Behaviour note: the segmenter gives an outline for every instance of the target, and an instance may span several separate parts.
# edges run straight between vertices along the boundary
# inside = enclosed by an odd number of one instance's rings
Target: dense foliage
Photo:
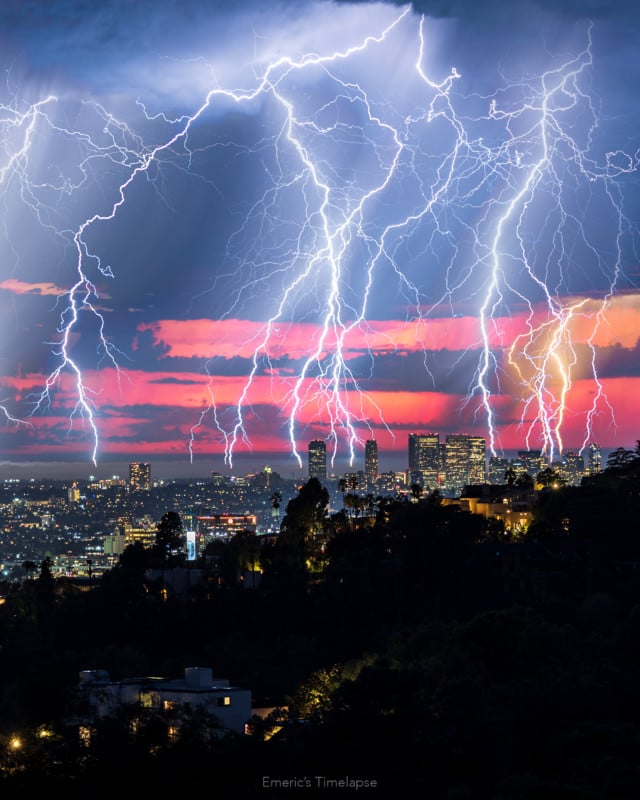
[[[573,488],[546,481],[535,495],[534,520],[526,536],[511,537],[495,522],[442,503],[438,496],[370,499],[328,516],[326,491],[310,480],[286,506],[280,535],[264,543],[249,532],[210,548],[198,565],[204,580],[185,592],[172,591],[168,573],[183,567],[173,554],[182,528],[175,517],[163,519],[158,552],[130,546],[116,567],[87,592],[53,576],[45,562],[20,585],[5,585],[0,613],[0,789],[6,797],[46,784],[50,788],[116,787],[118,778],[111,765],[132,766],[151,792],[174,785],[197,789],[224,788],[224,797],[265,797],[264,776],[349,776],[376,781],[377,786],[360,792],[384,796],[418,788],[434,799],[529,800],[560,797],[594,800],[636,797],[639,780],[640,704],[635,682],[640,664],[640,453],[618,453],[604,472]],[[254,707],[276,707],[270,717],[253,719],[251,735],[208,739],[196,725],[170,744],[153,718],[133,735],[126,715],[103,722],[89,749],[66,723],[80,669],[107,669],[114,678],[145,674],[179,675],[185,666],[208,665],[254,693]],[[303,795],[327,791],[315,785]]]

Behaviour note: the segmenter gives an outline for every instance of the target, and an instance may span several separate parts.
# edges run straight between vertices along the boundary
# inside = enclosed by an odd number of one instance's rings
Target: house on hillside
[[[82,670],[79,675],[76,721],[81,729],[81,735],[90,737],[91,725],[102,719],[116,715],[125,709],[131,710],[134,722],[137,709],[141,717],[152,715],[166,721],[168,738],[179,738],[181,726],[196,715],[201,719],[205,718],[211,721],[211,733],[223,734],[227,732],[244,733],[246,724],[252,716],[252,702],[251,691],[230,685],[229,680],[214,677],[211,668],[192,667],[184,669],[184,678],[172,679],[157,677],[129,678],[112,682],[106,670]]]

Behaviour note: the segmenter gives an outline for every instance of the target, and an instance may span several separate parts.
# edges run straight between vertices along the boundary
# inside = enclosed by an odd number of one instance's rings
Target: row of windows
[[[149,708],[153,706],[153,696],[151,692],[141,692],[139,697],[141,706]],[[178,710],[180,706],[179,701],[165,699],[162,703],[162,707],[163,711],[169,711]],[[223,696],[216,699],[216,705],[219,707],[227,707],[231,706],[231,696]]]

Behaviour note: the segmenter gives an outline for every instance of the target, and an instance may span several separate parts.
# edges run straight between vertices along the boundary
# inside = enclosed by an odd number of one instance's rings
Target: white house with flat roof
[[[179,720],[194,712],[203,713],[210,716],[219,724],[222,730],[243,733],[252,713],[251,691],[230,685],[229,680],[213,677],[212,669],[205,667],[189,667],[184,670],[184,678],[170,679],[159,677],[130,678],[119,681],[111,681],[106,670],[84,670],[80,672],[79,695],[85,703],[87,722],[113,715],[125,706],[157,711],[161,714],[168,714],[176,720],[179,729]]]

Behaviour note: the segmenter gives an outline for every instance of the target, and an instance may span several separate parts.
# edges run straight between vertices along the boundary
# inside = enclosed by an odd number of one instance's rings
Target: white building
[[[156,710],[161,714],[171,713],[176,723],[171,734],[175,735],[180,719],[195,711],[211,716],[224,730],[244,733],[246,724],[252,716],[251,691],[231,686],[227,679],[214,678],[210,668],[193,667],[185,668],[184,679],[170,679],[154,677],[131,678],[120,681],[111,681],[107,672],[103,670],[85,670],[80,673],[79,695],[88,710],[84,723],[113,715],[125,706]]]

